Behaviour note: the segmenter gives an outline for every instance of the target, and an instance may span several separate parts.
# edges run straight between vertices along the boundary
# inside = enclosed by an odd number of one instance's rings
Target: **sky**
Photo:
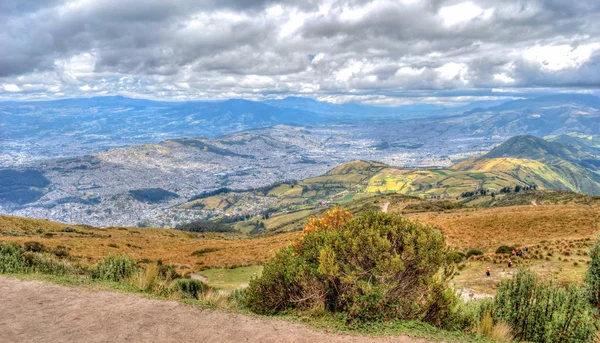
[[[338,103],[349,102],[388,106],[416,103],[455,104],[479,100],[491,100],[555,92],[574,92],[599,94],[600,78],[600,0],[395,0],[324,0],[271,1],[266,0],[0,0],[0,100],[48,99],[113,95],[166,100],[213,100],[235,98],[258,100],[291,96],[300,96]]]

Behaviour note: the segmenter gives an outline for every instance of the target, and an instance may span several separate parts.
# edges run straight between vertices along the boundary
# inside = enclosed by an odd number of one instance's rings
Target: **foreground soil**
[[[275,319],[250,317],[240,314],[200,308],[172,301],[150,299],[135,295],[60,286],[38,281],[27,281],[0,276],[0,342],[7,342],[217,342],[326,342],[330,343],[343,342],[389,342],[410,343],[427,341],[404,337],[382,337],[348,336],[322,332],[297,324]]]

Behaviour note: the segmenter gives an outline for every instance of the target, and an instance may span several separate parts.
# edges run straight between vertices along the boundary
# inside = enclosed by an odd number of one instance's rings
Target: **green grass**
[[[425,323],[414,321],[401,321],[397,320],[382,322],[378,322],[358,323],[349,325],[343,316],[337,316],[329,314],[325,314],[320,316],[281,315],[276,317],[304,324],[318,329],[341,334],[379,336],[386,336],[390,337],[403,335],[415,338],[447,342],[494,342],[493,340],[473,334],[468,334],[440,329]]]
[[[260,277],[262,274],[263,266],[248,266],[246,267],[242,267],[231,269],[210,269],[200,272],[200,274],[208,278],[207,284],[218,289],[227,290],[232,290],[240,288],[248,284],[248,283],[252,277]]]

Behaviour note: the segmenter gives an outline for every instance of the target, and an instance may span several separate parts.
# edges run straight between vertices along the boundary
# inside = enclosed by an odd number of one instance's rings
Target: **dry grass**
[[[498,208],[480,209],[467,209],[443,212],[411,214],[407,217],[429,224],[439,226],[445,235],[449,245],[458,248],[476,248],[492,252],[501,245],[510,245],[523,246],[538,243],[543,240],[593,238],[600,230],[600,206],[574,205],[533,206],[529,205]]]
[[[99,259],[110,254],[125,254],[139,261],[149,260],[153,263],[160,259],[165,263],[177,265],[182,273],[186,271],[195,271],[208,268],[229,268],[239,266],[254,265],[262,263],[283,247],[299,236],[299,232],[251,239],[244,235],[224,234],[197,234],[168,229],[146,228],[110,228],[104,229],[62,224],[43,220],[4,216],[0,216],[0,231],[20,232],[25,236],[8,236],[0,234],[0,241],[14,241],[22,243],[29,241],[37,241],[48,247],[64,246],[68,248],[70,255],[84,262],[95,262]],[[205,249],[213,251],[197,256],[192,255],[196,251]],[[72,228],[76,232],[64,232],[66,227]]]
[[[512,327],[508,324],[502,322],[494,323],[492,317],[488,311],[483,317],[477,328],[477,333],[482,336],[490,338],[495,341],[511,341],[513,338],[512,331]]]
[[[524,266],[533,270],[543,278],[552,279],[564,284],[571,283],[582,283],[589,259],[587,252],[593,243],[593,239],[561,239],[553,241],[548,241],[528,246],[530,253],[520,257],[511,257],[507,255],[494,253],[471,257],[468,261],[462,262],[459,274],[453,280],[454,284],[467,298],[470,294],[481,296],[494,294],[498,284],[502,279],[511,278],[518,266]],[[566,247],[572,247],[580,252],[576,264],[564,254],[572,254]],[[491,267],[491,277],[485,277],[485,271],[487,267]],[[513,262],[513,267],[509,269],[506,262],[510,258]]]

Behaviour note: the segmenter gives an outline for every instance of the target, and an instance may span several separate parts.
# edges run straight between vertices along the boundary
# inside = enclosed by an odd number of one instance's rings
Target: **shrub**
[[[113,256],[108,256],[101,260],[93,269],[91,274],[92,278],[97,279],[120,282],[125,280],[130,277],[136,272],[138,268],[135,261],[127,257]]]
[[[26,251],[17,244],[15,243],[0,243],[0,273],[21,273],[36,272],[49,274],[62,275],[72,272],[72,268],[65,264],[57,261],[43,254]]]
[[[174,287],[181,297],[186,298],[192,298],[197,299],[199,295],[204,293],[208,288],[208,286],[198,280],[194,279],[177,279],[174,284]]]
[[[540,342],[591,342],[595,334],[591,311],[584,292],[574,284],[564,288],[550,281],[540,281],[534,272],[519,268],[511,280],[503,280],[498,287],[491,314],[496,321],[510,324],[514,329],[514,334],[518,340]]]
[[[23,247],[25,251],[34,252],[44,252],[46,251],[46,247],[41,243],[37,242],[25,242],[23,246]]]
[[[52,251],[52,252],[56,257],[63,258],[68,256],[69,254],[68,248],[64,246],[56,246]]]
[[[16,243],[2,243],[0,246],[0,273],[21,273],[26,271],[27,265],[25,261],[22,256],[23,252],[22,248]]]
[[[459,263],[465,258],[465,254],[461,252],[456,251],[452,251],[447,253],[447,257],[449,261],[453,262],[458,264]]]
[[[193,252],[193,253],[190,255],[199,257],[203,256],[203,255],[211,252],[215,252],[219,250],[218,248],[213,248],[209,247],[207,248],[203,248]]]
[[[167,265],[163,264],[162,260],[158,260],[157,263],[157,271],[158,277],[164,280],[174,280],[182,277],[181,276],[176,270],[176,267],[172,265],[167,264]]]
[[[225,224],[211,221],[198,221],[175,226],[177,230],[181,230],[191,232],[203,233],[208,232],[216,232],[223,233],[232,232],[236,232],[236,230],[230,226]]]
[[[479,256],[483,255],[483,252],[480,250],[474,249],[472,249],[467,251],[466,256],[467,259],[471,257],[472,256]]]
[[[588,295],[588,299],[590,303],[594,308],[596,312],[599,312],[600,306],[600,239],[596,241],[596,242],[590,250],[589,257],[590,255],[590,260],[588,264],[588,268],[586,272],[585,279],[585,283],[586,291]]]
[[[454,306],[456,295],[446,290],[445,277],[440,278],[438,273],[446,260],[444,238],[440,232],[431,227],[409,221],[397,214],[368,212],[353,220],[350,213],[337,208],[327,212],[320,219],[312,218],[305,228],[303,237],[292,246],[282,249],[266,264],[261,278],[251,280],[245,299],[245,305],[255,313],[272,314],[291,309],[326,310],[333,312],[342,312],[351,320],[410,319],[425,319],[440,325],[454,314],[454,309],[447,308]]]
[[[513,250],[517,249],[516,248],[512,246],[501,245],[498,249],[497,249],[495,253],[498,254],[511,254]]]

